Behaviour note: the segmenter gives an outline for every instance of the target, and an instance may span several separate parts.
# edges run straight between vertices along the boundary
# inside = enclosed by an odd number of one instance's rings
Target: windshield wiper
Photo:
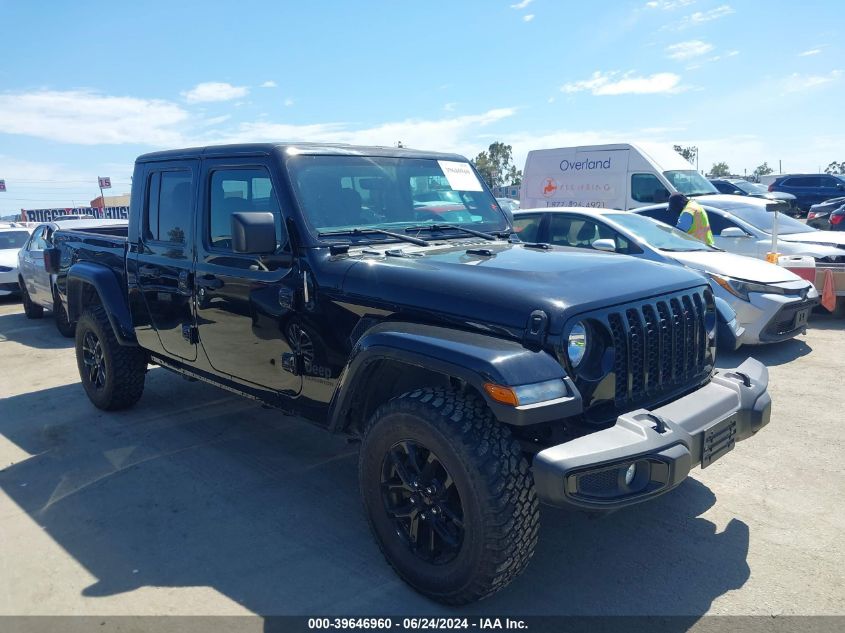
[[[430,244],[427,240],[377,228],[355,228],[349,229],[322,232],[318,232],[318,237],[342,236],[347,235],[355,235],[353,236],[372,234],[384,235],[421,246],[426,246]]]
[[[442,231],[450,229],[461,231],[488,240],[496,241],[497,237],[488,233],[483,232],[457,225],[445,224],[427,224],[424,225],[408,227],[404,230],[407,232],[412,232],[425,230],[434,231]]]

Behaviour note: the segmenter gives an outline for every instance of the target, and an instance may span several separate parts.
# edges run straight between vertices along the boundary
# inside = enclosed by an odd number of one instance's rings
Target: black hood
[[[342,282],[342,293],[368,304],[373,299],[397,312],[408,311],[469,323],[482,329],[500,327],[511,331],[524,329],[531,311],[544,310],[550,317],[550,334],[561,333],[565,321],[576,314],[707,284],[703,277],[683,267],[650,262],[623,255],[578,249],[554,247],[546,250],[503,242],[490,242],[469,247],[465,244],[401,249],[410,256],[352,256],[342,261],[348,269]],[[324,263],[329,267],[342,263],[336,260]],[[473,249],[488,251],[490,255],[473,253]]]

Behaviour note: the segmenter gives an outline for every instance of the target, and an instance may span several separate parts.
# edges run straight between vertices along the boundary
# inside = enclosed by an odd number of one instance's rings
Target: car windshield
[[[773,229],[774,217],[774,212],[768,211],[764,208],[750,205],[744,205],[731,208],[729,212],[733,215],[762,231],[767,233],[771,233]],[[784,234],[809,233],[818,230],[782,213],[778,213],[778,234]]]
[[[0,250],[11,249],[19,249],[23,247],[29,237],[29,233],[26,231],[2,231],[0,234]]]
[[[719,194],[718,190],[703,176],[695,170],[671,170],[663,172],[665,176],[677,191],[687,196],[693,196]]]
[[[607,215],[606,217],[627,230],[630,234],[639,238],[651,246],[658,249],[677,252],[688,251],[708,251],[713,249],[695,238],[675,228],[651,218],[631,213],[616,213]]]
[[[753,183],[749,181],[740,180],[738,181],[733,181],[732,184],[736,187],[748,194],[763,194],[768,193],[768,189],[756,183]]]
[[[318,233],[341,233],[355,229],[378,229],[396,231],[428,224],[461,226],[487,232],[505,231],[511,227],[493,197],[467,162],[412,158],[317,155],[297,155],[288,159],[287,166],[299,205],[309,224]],[[360,232],[355,239],[374,240],[391,239],[383,234]]]

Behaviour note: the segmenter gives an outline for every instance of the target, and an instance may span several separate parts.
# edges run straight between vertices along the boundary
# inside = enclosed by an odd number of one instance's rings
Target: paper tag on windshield
[[[482,191],[482,186],[469,164],[461,162],[449,161],[444,161],[440,160],[438,163],[446,178],[451,188],[458,191]]]

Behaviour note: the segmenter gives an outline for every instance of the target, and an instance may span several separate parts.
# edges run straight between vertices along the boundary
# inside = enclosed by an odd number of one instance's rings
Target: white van
[[[671,147],[624,144],[609,144],[530,151],[527,156],[520,195],[520,208],[561,207],[587,207],[625,210],[666,201],[672,192],[681,192],[688,196],[709,195],[709,200],[738,198],[719,193],[712,184]]]

